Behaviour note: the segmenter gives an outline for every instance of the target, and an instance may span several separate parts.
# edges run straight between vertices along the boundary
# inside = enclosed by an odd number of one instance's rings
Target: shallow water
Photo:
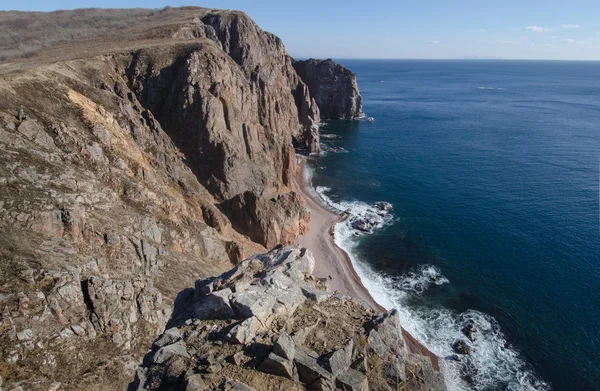
[[[460,330],[467,320],[474,320],[479,330],[471,356],[458,363],[446,363],[450,389],[503,390],[552,389],[561,390],[597,390],[600,386],[600,263],[599,178],[600,154],[600,63],[587,62],[467,61],[384,61],[351,60],[341,62],[356,73],[364,100],[364,111],[376,121],[329,121],[321,130],[324,149],[339,149],[327,152],[313,162],[313,183],[324,200],[335,208],[352,211],[356,218],[378,212],[371,206],[377,201],[389,201],[395,209],[380,217],[372,234],[358,234],[349,221],[336,227],[337,242],[350,253],[365,284],[382,305],[399,308],[404,326],[441,357],[452,353],[451,342],[464,337]]]

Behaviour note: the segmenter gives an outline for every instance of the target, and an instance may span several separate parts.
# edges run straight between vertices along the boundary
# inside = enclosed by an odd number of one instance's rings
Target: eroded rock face
[[[396,311],[376,315],[357,301],[348,297],[330,294],[321,280],[316,280],[312,274],[315,260],[307,250],[291,246],[277,248],[268,253],[251,257],[217,278],[198,281],[186,308],[175,314],[170,323],[173,327],[169,329],[157,340],[143,365],[138,368],[135,386],[139,389],[196,389],[194,384],[202,384],[205,390],[221,390],[229,383],[243,382],[245,387],[265,390],[269,389],[346,390],[366,391],[370,389],[396,390],[410,384],[408,389],[438,391],[445,390],[442,375],[434,369],[430,358],[407,353]],[[221,310],[212,304],[214,295],[227,300],[223,303],[235,311],[230,319],[223,319]],[[204,316],[201,320],[193,315],[202,307]],[[324,298],[317,303],[316,296]],[[364,365],[353,365],[362,361]]]
[[[343,119],[351,119],[363,116],[362,107],[362,99],[358,87],[355,74],[341,65],[336,63],[331,60],[320,60],[311,59],[307,60],[294,61],[294,67],[301,78],[308,86],[310,93],[314,98],[317,103],[322,118]]]

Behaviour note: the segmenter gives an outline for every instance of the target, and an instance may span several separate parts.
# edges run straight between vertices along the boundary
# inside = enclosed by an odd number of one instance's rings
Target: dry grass
[[[133,38],[140,39],[138,27],[145,26],[149,27],[167,24],[171,21],[180,20],[191,14],[206,11],[205,9],[197,7],[190,7],[174,8],[166,7],[162,9],[81,9],[65,11],[43,12],[32,12],[0,11],[0,62],[35,56],[40,51],[71,43],[81,43],[82,41],[126,40]]]

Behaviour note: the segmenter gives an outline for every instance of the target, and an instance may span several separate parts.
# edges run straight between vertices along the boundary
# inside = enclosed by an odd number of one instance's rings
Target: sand
[[[354,297],[375,310],[384,311],[387,310],[376,302],[362,283],[360,278],[354,269],[351,261],[347,253],[336,245],[334,239],[334,227],[336,223],[342,221],[344,217],[329,210],[321,203],[305,175],[305,158],[299,155],[298,160],[299,169],[295,179],[296,190],[302,195],[311,214],[310,231],[299,237],[297,242],[300,246],[308,248],[314,256],[316,261],[314,274],[320,278],[328,278],[330,290]],[[429,356],[434,366],[439,370],[439,357],[429,350],[405,330],[403,329],[403,334],[410,352]]]

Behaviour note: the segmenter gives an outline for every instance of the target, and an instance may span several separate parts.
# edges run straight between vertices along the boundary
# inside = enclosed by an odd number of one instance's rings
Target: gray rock
[[[452,347],[455,352],[464,355],[469,355],[471,352],[471,348],[465,341],[461,340],[457,340],[453,343]]]
[[[300,346],[304,344],[307,337],[314,329],[317,325],[320,320],[319,321],[312,325],[298,330],[292,335],[292,338],[296,346]]]
[[[181,343],[177,343],[169,345],[163,347],[156,352],[153,357],[153,362],[157,364],[164,364],[170,360],[176,357],[190,358],[190,357],[185,346]]]
[[[196,374],[188,370],[185,377],[186,387],[186,391],[203,391],[208,389],[207,385],[200,374]]]
[[[354,346],[353,340],[350,340],[347,345],[340,349],[334,352],[327,359],[327,364],[331,372],[336,376],[348,370],[351,364],[352,354]]]
[[[334,376],[329,372],[318,364],[316,359],[308,355],[301,350],[297,350],[295,354],[294,362],[297,368],[299,379],[306,384],[310,384],[314,382],[319,378],[323,378],[327,380],[333,380]]]
[[[234,318],[235,314],[230,304],[229,298],[233,292],[227,288],[217,291],[215,291],[200,299],[194,306],[192,310],[192,317],[199,319],[229,319]]]
[[[268,357],[256,368],[260,371],[278,376],[286,377],[292,379],[294,376],[294,368],[292,362],[274,353],[270,353]]]
[[[238,383],[240,382],[236,383],[232,386],[232,387],[227,390],[229,391],[255,391],[255,389],[243,383]]]
[[[345,391],[369,391],[368,381],[366,375],[360,372],[353,369],[348,369],[347,371],[339,375],[336,379],[336,385],[341,389]]]
[[[26,329],[16,333],[18,341],[28,341],[32,339],[33,339],[33,330],[31,329]]]
[[[305,387],[309,390],[314,391],[335,391],[336,389],[335,385],[335,381],[327,379],[321,378],[319,378],[314,382],[307,387]]]
[[[286,333],[282,333],[279,337],[274,345],[273,349],[273,353],[274,353],[288,360],[293,360],[295,352],[295,344],[292,338]]]
[[[442,373],[434,369],[431,359],[428,357],[416,354],[409,354],[405,361],[407,377],[406,381],[408,389],[432,391],[446,391],[444,379]]]
[[[237,315],[243,318],[249,318],[253,316],[264,322],[273,312],[273,307],[276,302],[276,298],[271,294],[266,293],[264,288],[254,287],[250,287],[248,290],[233,294],[231,301],[231,305]]]
[[[239,324],[233,327],[227,335],[227,339],[232,342],[240,344],[246,344],[252,341],[252,340],[262,328],[262,323],[254,316],[245,320]]]
[[[181,338],[181,334],[180,330],[176,327],[174,327],[167,330],[162,334],[160,338],[155,341],[154,344],[155,346],[160,348],[161,347],[172,344],[180,340]]]
[[[306,286],[301,288],[303,293],[308,299],[316,301],[318,303],[325,301],[331,297],[331,293],[326,292],[310,286]]]

